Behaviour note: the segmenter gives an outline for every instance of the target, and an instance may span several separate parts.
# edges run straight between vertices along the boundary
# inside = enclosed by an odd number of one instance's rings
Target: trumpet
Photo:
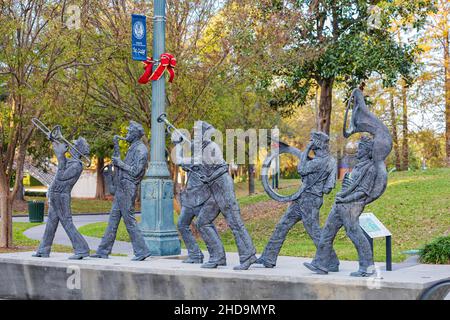
[[[91,159],[85,155],[76,148],[74,144],[70,143],[68,140],[63,137],[60,125],[57,125],[51,130],[37,118],[33,118],[32,121],[33,125],[46,135],[48,139],[52,142],[56,141],[57,142],[62,143],[67,145],[69,149],[69,153],[74,157],[76,153],[80,158],[83,163],[86,167],[91,167]]]
[[[190,145],[192,145],[192,143],[190,139],[188,138],[178,129],[167,119],[167,115],[164,113],[157,118],[157,121],[160,123],[165,123],[167,127],[167,131],[172,134],[175,133],[179,135],[180,137],[179,141],[174,142],[176,143],[182,143],[180,142],[185,141]]]

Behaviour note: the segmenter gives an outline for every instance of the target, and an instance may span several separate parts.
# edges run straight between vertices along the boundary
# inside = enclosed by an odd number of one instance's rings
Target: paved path
[[[108,221],[109,215],[80,215],[78,216],[73,216],[73,220],[76,227],[79,228],[85,225],[91,224],[99,222],[104,222]],[[117,254],[124,254],[128,255],[133,253],[131,243],[122,241],[116,241],[113,248],[112,253]],[[29,238],[35,240],[41,240],[44,233],[45,228],[46,224],[44,224],[28,229],[24,233],[24,235]],[[54,243],[62,245],[71,246],[71,243],[67,235],[61,225],[59,224],[57,231],[55,235]],[[100,243],[101,239],[99,238],[84,236],[88,243],[91,250],[95,250]],[[28,217],[14,217],[13,220],[15,222],[29,222]],[[47,215],[44,220],[47,221]]]

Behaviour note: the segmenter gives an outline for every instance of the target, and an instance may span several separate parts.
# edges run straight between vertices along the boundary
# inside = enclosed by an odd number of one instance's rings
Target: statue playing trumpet
[[[233,270],[247,270],[256,260],[256,251],[251,238],[242,220],[239,205],[236,198],[233,181],[228,171],[228,165],[223,158],[223,153],[218,144],[210,139],[216,130],[212,125],[204,121],[196,121],[197,132],[201,132],[201,141],[194,146],[182,133],[171,124],[163,113],[158,119],[159,122],[164,122],[172,133],[172,142],[178,144],[184,141],[188,142],[191,147],[193,157],[181,164],[183,169],[188,172],[188,181],[181,197],[182,212],[179,218],[178,228],[188,249],[189,258],[183,262],[190,263],[203,263],[203,256],[189,228],[195,216],[197,216],[196,226],[205,242],[210,256],[208,262],[202,264],[201,268],[215,268],[226,265],[226,257],[225,250],[213,221],[222,213],[233,234],[238,249],[240,264]]]

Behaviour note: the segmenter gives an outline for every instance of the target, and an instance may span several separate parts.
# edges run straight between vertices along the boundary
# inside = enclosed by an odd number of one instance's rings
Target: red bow
[[[149,82],[149,80],[155,81],[160,79],[166,70],[169,72],[170,77],[168,82],[172,83],[175,75],[174,69],[176,65],[176,60],[173,55],[168,53],[165,53],[160,56],[160,64],[152,74],[153,64],[156,62],[150,58],[143,62],[145,66],[144,68],[145,70],[144,74],[139,78],[138,83],[145,84]]]

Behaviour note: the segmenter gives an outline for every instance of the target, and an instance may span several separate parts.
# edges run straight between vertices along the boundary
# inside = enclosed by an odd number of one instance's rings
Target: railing
[[[44,185],[48,187],[49,187],[52,182],[54,178],[55,174],[52,169],[53,169],[54,165],[50,164],[50,171],[48,172],[47,173],[36,167],[29,161],[26,160],[24,164],[24,170],[26,171]]]

